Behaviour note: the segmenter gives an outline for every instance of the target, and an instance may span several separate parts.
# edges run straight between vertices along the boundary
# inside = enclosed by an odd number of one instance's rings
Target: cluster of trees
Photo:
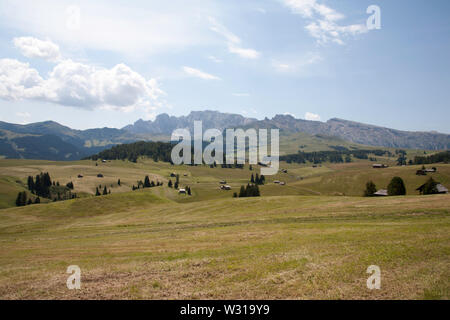
[[[306,152],[300,151],[296,154],[285,155],[280,157],[280,161],[285,161],[289,163],[303,163],[310,162],[316,164],[327,162],[336,163],[351,162],[352,160],[351,158],[352,154],[355,158],[362,159],[369,159],[369,155],[373,154],[377,156],[381,156],[385,155],[392,156],[391,152],[384,150],[379,149],[369,150],[350,150],[344,147],[335,146],[336,151],[328,151]]]
[[[102,189],[100,184],[97,188],[96,186],[96,191],[95,196],[107,195],[111,193],[111,191],[107,189],[107,188],[105,185],[101,194],[100,190]]]
[[[236,193],[236,191],[233,195],[233,197],[256,197],[260,196],[260,192],[259,188],[257,184],[247,184],[247,186],[241,186],[239,194]]]
[[[450,151],[445,151],[439,153],[427,156],[416,156],[414,159],[413,163],[416,164],[427,164],[438,163],[442,162],[445,163],[449,163],[450,161]]]
[[[388,183],[387,192],[389,196],[393,196],[406,195],[406,190],[404,182],[402,178],[398,177],[393,177],[389,184]],[[369,197],[374,195],[377,191],[376,185],[372,181],[368,181],[366,184],[366,188],[364,192],[364,196]]]
[[[141,156],[145,156],[151,158],[155,161],[171,162],[171,153],[173,145],[171,143],[159,142],[146,142],[142,141],[129,144],[123,144],[112,147],[88,158],[97,161],[98,159],[111,160],[125,160],[127,159],[132,162],[137,162],[137,159]]]
[[[34,178],[32,176],[28,176],[27,182],[28,190],[32,193],[37,195],[38,196],[46,198],[50,198],[50,187],[53,185],[50,176],[48,172],[44,173],[41,172],[41,173]]]
[[[51,199],[54,201],[64,200],[76,198],[76,194],[72,194],[71,190],[75,189],[74,188],[73,182],[66,183],[66,186],[61,186],[59,182],[52,180],[48,172],[42,172],[35,176],[28,176],[27,181],[27,187],[30,193],[35,196],[28,197],[27,191],[19,192],[16,199],[16,206],[22,206],[41,202],[41,197],[44,198]]]
[[[38,197],[35,198],[33,202],[32,198],[28,198],[27,192],[25,191],[21,192],[19,192],[16,201],[16,206],[24,206],[29,205],[34,203],[36,204],[40,203],[40,198]]]
[[[394,152],[398,155],[397,164],[397,165],[402,166],[400,165],[405,165],[407,164],[406,151],[404,150],[399,149]],[[411,162],[410,163],[411,165]]]
[[[176,174],[175,178],[175,182],[173,185],[172,180],[169,180],[168,185],[168,187],[172,188],[173,186],[176,189],[178,189],[179,185],[179,174]]]
[[[157,181],[156,183],[152,180],[151,182],[148,175],[146,175],[144,179],[144,183],[142,180],[138,181],[137,186],[133,185],[132,188],[133,191],[138,189],[145,188],[150,188],[158,186],[163,186],[163,182]],[[118,185],[120,186],[120,178],[118,181]]]
[[[265,181],[265,176],[263,175],[259,176],[256,172],[256,174],[254,177],[253,173],[252,173],[250,181],[253,184],[260,185],[264,185]]]

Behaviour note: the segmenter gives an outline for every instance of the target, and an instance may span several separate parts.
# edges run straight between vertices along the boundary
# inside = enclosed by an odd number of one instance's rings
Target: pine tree
[[[245,188],[244,186],[241,186],[239,194],[239,197],[246,197],[246,193]]]
[[[28,182],[27,180],[28,189],[32,192],[34,192],[34,187],[35,189],[34,184],[33,178],[32,176],[28,176]]]
[[[236,192],[233,193],[233,198],[237,198],[238,196]]]
[[[146,188],[151,187],[151,183],[150,182],[148,174],[147,176],[145,176],[144,184],[144,188]]]
[[[191,194],[191,188],[189,187],[187,187],[187,192],[190,197]]]
[[[366,184],[366,190],[364,192],[364,196],[367,197],[373,196],[377,191],[376,186],[373,182],[374,181],[368,181]]]
[[[24,206],[27,204],[27,194],[24,190],[21,195],[21,205]]]
[[[252,172],[251,178],[250,182],[251,180],[251,183],[255,183],[255,181],[253,173]]]
[[[119,187],[120,185],[121,187],[121,182],[119,178],[117,183]]]
[[[108,193],[108,189],[107,191],[106,185],[103,190],[103,195],[107,195]]]
[[[172,182],[170,179],[168,182],[168,187],[171,188],[172,188]]]
[[[22,206],[21,199],[21,193],[23,192],[19,192],[16,199],[16,206]]]
[[[38,197],[36,198],[34,203],[37,204],[41,203],[40,202],[40,198]]]
[[[177,180],[174,185],[174,188],[177,189],[178,189],[179,184]]]
[[[96,194],[94,195],[99,196],[101,195],[99,191],[98,187],[96,187]]]
[[[31,197],[29,200],[28,198],[27,205],[29,205],[33,204]]]

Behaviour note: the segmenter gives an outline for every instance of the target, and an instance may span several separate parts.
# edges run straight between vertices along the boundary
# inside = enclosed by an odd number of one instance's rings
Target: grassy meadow
[[[324,164],[317,166],[281,163],[280,167],[288,171],[266,178],[266,185],[260,187],[262,198],[233,198],[232,194],[249,181],[251,174],[259,173],[259,168],[228,169],[203,166],[172,166],[167,163],[141,159],[136,163],[124,161],[97,162],[93,161],[61,162],[0,159],[0,299],[368,299],[448,299],[450,295],[450,195],[419,196],[415,189],[431,177],[449,187],[450,181],[450,164],[436,164],[437,172],[426,176],[416,176],[414,172],[422,166],[391,167],[384,169],[373,169],[370,161],[357,161],[346,164]],[[18,192],[25,190],[26,177],[48,171],[52,179],[63,184],[73,180],[74,190],[81,198],[71,200],[18,207],[13,207]],[[393,176],[403,177],[408,195],[397,197],[367,198],[361,197],[367,180],[373,180],[379,189],[385,188]],[[68,265],[77,265],[82,269],[81,290],[67,290]],[[378,265],[381,269],[381,290],[369,290],[366,286],[368,265]],[[166,185],[172,172],[180,174],[180,187],[192,187],[192,196],[181,195]],[[164,182],[164,186],[132,191],[131,186],[144,178],[148,174],[151,180]],[[112,190],[110,195],[94,197],[95,187],[101,184]],[[223,179],[233,188],[229,191],[220,190],[218,182]],[[287,182],[285,186],[274,184],[275,180]],[[393,159],[385,159],[385,163],[394,164]]]

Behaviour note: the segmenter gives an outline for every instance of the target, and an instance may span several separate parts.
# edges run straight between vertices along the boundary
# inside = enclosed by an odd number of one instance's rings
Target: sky
[[[450,1],[370,0],[245,0],[92,1],[62,0],[18,1],[0,0],[0,121],[24,124],[34,122],[52,120],[76,129],[103,127],[121,128],[140,119],[149,120],[162,113],[179,116],[194,110],[216,110],[261,119],[279,114],[289,114],[302,119],[325,121],[334,117],[409,131],[435,131],[450,133],[450,36]],[[375,11],[368,11],[368,6],[379,7],[379,20],[374,19]]]

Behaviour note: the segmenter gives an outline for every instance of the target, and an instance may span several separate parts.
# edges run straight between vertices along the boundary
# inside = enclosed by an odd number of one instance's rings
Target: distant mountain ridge
[[[152,121],[139,120],[121,129],[109,128],[100,128],[84,130],[76,130],[52,121],[41,122],[24,125],[0,122],[0,156],[11,158],[18,158],[52,160],[77,160],[97,153],[115,145],[140,141],[169,141],[172,131],[178,128],[187,128],[192,130],[195,120],[202,120],[204,129],[215,128],[222,130],[229,128],[279,128],[284,136],[299,134],[318,135],[338,138],[350,142],[365,145],[386,147],[437,150],[445,150],[450,149],[450,135],[433,132],[415,132],[403,131],[334,118],[325,122],[297,119],[289,115],[277,115],[271,119],[258,120],[240,115],[206,110],[208,111],[192,111],[189,115],[179,117],[160,114]]]
[[[177,128],[187,128],[192,129],[194,120],[203,120],[203,129],[215,128],[222,130],[226,128],[240,127],[271,128],[278,128],[286,132],[301,132],[313,135],[319,134],[338,137],[350,142],[373,146],[436,150],[450,149],[450,135],[434,132],[416,132],[404,131],[335,118],[329,120],[325,122],[297,119],[290,115],[277,115],[271,119],[258,120],[253,118],[247,118],[240,115],[223,113],[216,111],[195,111],[186,116],[177,117],[161,114],[153,121],[138,120],[135,124],[122,128],[130,133],[141,134],[154,134],[170,136],[173,130]]]
[[[134,142],[140,138],[121,129],[109,128],[105,128],[82,130],[75,130],[53,121],[49,121],[29,124],[25,125],[6,123],[0,121],[0,155],[9,158],[41,159],[46,160],[77,160],[96,153],[118,144]]]
[[[231,127],[240,127],[245,126],[253,122],[257,121],[257,119],[251,118],[247,118],[238,114],[223,113],[216,111],[205,110],[207,111],[192,111],[189,115],[177,117],[175,116],[169,116],[168,114],[164,113],[157,116],[154,121],[149,120],[145,121],[141,119],[137,121],[132,125],[128,125],[122,129],[135,134],[155,134],[170,135],[176,128],[193,128],[194,122],[200,120],[203,122],[203,128],[206,129],[215,128],[221,130]]]

